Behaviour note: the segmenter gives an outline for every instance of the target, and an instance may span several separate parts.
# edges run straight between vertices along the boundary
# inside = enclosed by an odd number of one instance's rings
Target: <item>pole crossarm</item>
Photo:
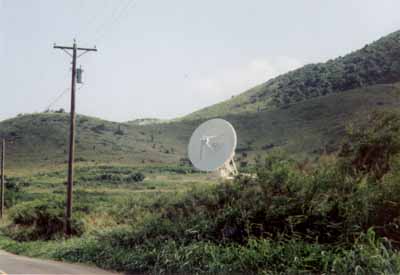
[[[89,52],[97,52],[97,48],[96,47],[92,48],[84,48],[76,47],[76,51],[83,51],[82,53],[78,54],[76,58],[78,58]],[[59,46],[55,44],[54,44],[53,48],[57,49],[61,49],[62,50],[71,57],[74,55],[67,51],[70,50],[74,51],[74,47],[66,46]]]
[[[78,52],[79,50],[82,51],[96,51],[97,53],[97,48],[95,47],[93,48],[77,48]]]
[[[57,46],[55,43],[53,47],[53,48],[58,49],[72,50],[75,48],[68,46]]]
[[[74,48],[75,47],[66,46],[62,46],[54,45],[53,48],[58,49],[73,50]],[[97,51],[97,48],[96,47],[92,48],[83,48],[77,47],[76,50],[81,51]]]

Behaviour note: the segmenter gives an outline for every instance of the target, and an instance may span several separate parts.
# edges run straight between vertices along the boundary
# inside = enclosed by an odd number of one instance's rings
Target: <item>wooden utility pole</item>
[[[1,198],[0,207],[0,218],[3,218],[5,201],[4,202],[5,198],[4,194],[5,192],[5,182],[4,173],[5,155],[5,139],[2,139],[2,145],[0,167],[1,176],[0,185],[1,185],[0,190],[0,200]]]
[[[72,47],[66,46],[60,46],[54,45],[54,48],[61,49],[67,53],[68,55],[72,57],[72,67],[71,90],[71,99],[70,122],[69,142],[68,163],[67,193],[66,203],[65,224],[65,234],[69,237],[72,233],[71,223],[72,219],[72,211],[74,171],[75,140],[75,103],[76,81],[76,64],[77,58],[89,51],[97,51],[97,48],[78,48],[75,39]],[[78,51],[84,51],[79,56],[77,55]],[[72,50],[72,56],[71,54],[68,50]]]

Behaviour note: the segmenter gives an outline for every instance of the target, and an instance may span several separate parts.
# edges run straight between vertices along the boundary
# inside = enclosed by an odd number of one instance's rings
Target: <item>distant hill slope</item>
[[[85,116],[77,116],[76,145],[76,160],[88,162],[107,162],[130,163],[134,164],[147,163],[177,162],[183,153],[168,138],[164,138],[156,128],[143,128],[139,126],[112,122]],[[0,122],[0,137],[7,138],[7,166],[18,166],[55,165],[65,163],[67,159],[68,131],[69,118],[67,114],[51,113],[42,113],[21,116]]]
[[[337,149],[343,139],[346,126],[350,123],[362,123],[372,111],[398,111],[400,106],[400,83],[381,84],[350,90],[345,93],[327,95],[288,105],[282,108],[252,113],[227,114],[221,117],[230,121],[238,132],[238,139],[237,158],[238,162],[252,160],[255,155],[263,156],[272,150],[278,149],[300,158],[316,156],[324,152],[331,152]],[[179,143],[186,144],[192,131],[198,125],[207,119],[184,120],[160,125],[160,129]]]
[[[372,110],[395,110],[400,108],[400,83],[383,84],[351,90],[345,93],[333,94],[288,105],[284,108],[255,113],[227,115],[222,117],[232,122],[238,133],[238,145],[236,157],[238,164],[252,161],[256,155],[264,155],[272,150],[280,149],[300,158],[317,155],[325,150],[329,152],[337,148],[343,137],[346,124],[352,121],[361,122]],[[186,148],[193,130],[206,119],[185,120],[144,125],[122,124],[85,116],[77,116],[77,140],[76,161],[81,162],[108,163],[110,162],[137,165],[144,165],[156,163],[167,163],[179,164],[186,156]],[[6,137],[9,141],[7,145],[7,167],[58,166],[66,162],[68,138],[68,114],[43,113],[23,116],[0,122],[0,137]]]
[[[194,119],[221,116],[229,114],[236,114],[246,112],[254,112],[273,109],[298,102],[317,97],[345,91],[357,88],[367,87],[371,85],[396,82],[400,80],[400,30],[380,39],[373,43],[368,45],[361,49],[345,56],[336,58],[325,63],[311,64],[272,79],[247,91],[231,99],[195,112],[182,119]]]

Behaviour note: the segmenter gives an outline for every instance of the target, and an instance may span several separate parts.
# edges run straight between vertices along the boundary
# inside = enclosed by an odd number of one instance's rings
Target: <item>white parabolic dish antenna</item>
[[[237,143],[237,135],[232,125],[228,121],[221,119],[211,119],[201,124],[193,133],[189,142],[188,151],[189,158],[194,166],[201,171],[219,171],[222,177],[227,177],[237,173],[236,167],[233,160]]]

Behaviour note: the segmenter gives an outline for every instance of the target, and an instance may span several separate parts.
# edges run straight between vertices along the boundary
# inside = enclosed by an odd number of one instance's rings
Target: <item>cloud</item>
[[[245,91],[272,78],[297,68],[301,67],[303,63],[297,59],[285,56],[278,56],[280,57],[266,58],[259,58],[251,60],[233,68],[225,68],[214,71],[206,77],[192,80],[189,87],[191,95],[195,96],[205,103],[214,103],[218,101],[227,99],[234,95],[236,95]]]

